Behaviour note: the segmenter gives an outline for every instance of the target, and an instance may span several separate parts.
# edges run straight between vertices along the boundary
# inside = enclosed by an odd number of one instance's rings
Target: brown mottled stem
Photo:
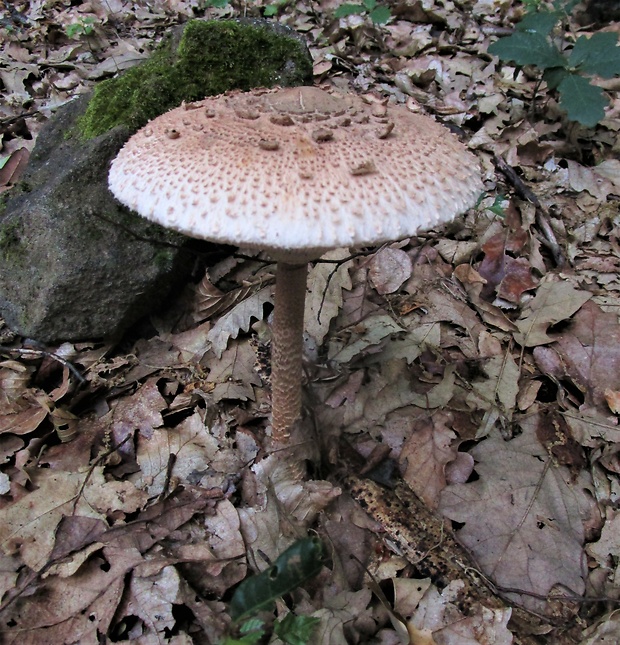
[[[275,442],[282,442],[288,439],[293,425],[301,415],[301,388],[304,310],[308,264],[292,264],[281,261],[277,263],[275,303],[272,342],[272,436]]]

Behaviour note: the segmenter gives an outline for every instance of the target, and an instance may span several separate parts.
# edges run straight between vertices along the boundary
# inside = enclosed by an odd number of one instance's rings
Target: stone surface
[[[174,286],[184,280],[194,257],[183,248],[186,238],[161,229],[119,206],[107,189],[107,175],[110,161],[143,120],[158,115],[134,111],[138,97],[156,91],[162,74],[161,59],[158,64],[143,63],[152,73],[129,71],[131,83],[107,81],[105,88],[62,107],[41,132],[21,183],[10,192],[0,218],[0,313],[18,334],[44,342],[116,336],[139,318],[161,305]],[[168,64],[174,58],[194,61],[194,66],[210,45],[218,51],[209,51],[209,57],[229,69],[229,87],[223,87],[221,74],[208,75],[196,74],[195,84],[185,87],[186,93],[173,92],[166,98],[178,103],[246,85],[257,79],[259,85],[309,83],[312,69],[309,53],[296,37],[283,33],[281,27],[224,22],[217,39],[214,24],[194,20],[167,40]],[[130,87],[133,97],[119,118],[118,96],[127,96]],[[254,34],[257,44],[248,68],[248,42]],[[157,104],[160,113],[172,107],[164,101]],[[115,119],[109,120],[104,110],[112,105]],[[108,124],[96,134],[93,123]],[[251,67],[264,64],[260,74]],[[269,54],[260,58],[261,46]],[[291,56],[293,44],[298,56]]]

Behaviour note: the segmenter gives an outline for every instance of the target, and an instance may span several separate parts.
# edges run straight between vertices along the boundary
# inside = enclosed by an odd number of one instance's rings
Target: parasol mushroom
[[[477,159],[444,127],[427,117],[387,102],[313,87],[232,92],[184,105],[158,117],[132,136],[112,163],[108,186],[119,201],[148,219],[193,237],[263,250],[277,261],[275,303],[272,342],[272,436],[276,442],[285,441],[301,412],[302,339],[307,263],[333,248],[368,246],[405,237],[449,220],[473,206],[483,189]]]

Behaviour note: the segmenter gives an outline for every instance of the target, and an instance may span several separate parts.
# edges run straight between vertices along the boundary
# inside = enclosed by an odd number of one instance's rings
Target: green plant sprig
[[[376,0],[362,0],[362,4],[353,4],[345,3],[340,5],[336,10],[334,14],[336,18],[346,17],[350,15],[363,15],[367,14],[373,23],[381,25],[387,23],[391,17],[391,13],[388,7],[378,4]]]
[[[515,32],[510,36],[502,38],[489,46],[488,52],[504,61],[514,62],[519,68],[530,65],[542,71],[541,80],[545,81],[549,90],[558,92],[560,108],[565,111],[569,120],[578,122],[587,127],[593,127],[603,119],[609,101],[601,88],[591,83],[588,77],[596,75],[607,79],[620,75],[620,48],[618,44],[618,34],[613,32],[598,32],[589,37],[581,35],[571,47],[559,48],[554,39],[554,32],[558,24],[565,18],[567,10],[573,9],[575,2],[565,3],[556,2],[554,10],[537,8],[526,15],[516,26]]]

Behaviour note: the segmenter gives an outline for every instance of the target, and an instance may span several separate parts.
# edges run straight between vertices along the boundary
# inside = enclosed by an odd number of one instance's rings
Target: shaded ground
[[[116,343],[89,341],[40,349],[4,331],[0,372],[0,455],[0,522],[2,611],[0,629],[5,642],[66,642],[217,643],[227,637],[232,590],[250,571],[263,570],[293,541],[316,529],[330,556],[316,578],[277,604],[280,618],[290,611],[319,619],[310,643],[405,643],[393,628],[386,607],[373,597],[363,566],[369,569],[399,613],[417,630],[432,630],[435,643],[509,643],[508,610],[496,602],[461,597],[467,568],[440,569],[462,557],[445,532],[452,524],[480,570],[507,599],[532,613],[514,612],[522,643],[533,630],[547,643],[615,643],[620,632],[616,617],[618,540],[620,365],[618,207],[618,100],[613,81],[604,82],[612,101],[604,120],[593,130],[565,122],[553,97],[544,92],[531,104],[536,78],[493,60],[486,47],[519,20],[521,8],[505,3],[476,3],[472,10],[451,2],[390,5],[392,20],[379,28],[363,15],[339,20],[333,17],[338,2],[280,4],[276,18],[306,34],[314,57],[316,80],[358,92],[377,91],[434,116],[461,134],[480,158],[488,192],[478,208],[451,226],[368,253],[337,252],[311,269],[307,307],[307,421],[289,456],[267,457],[269,315],[274,268],[258,259],[224,254],[201,259],[207,273],[175,303]],[[33,2],[6,4],[2,17],[2,183],[10,186],[50,111],[93,83],[144,56],[166,28],[199,12],[199,2],[93,2]],[[383,500],[358,472],[357,453],[392,486],[400,476],[434,514],[411,510],[413,502],[398,486]],[[300,483],[294,451],[313,459],[312,480]],[[407,527],[397,522],[396,507],[409,503]],[[565,39],[592,31],[573,22]],[[238,13],[229,6],[206,12],[214,17]],[[243,5],[248,14],[260,14],[260,5]],[[370,518],[354,500],[372,510]]]

